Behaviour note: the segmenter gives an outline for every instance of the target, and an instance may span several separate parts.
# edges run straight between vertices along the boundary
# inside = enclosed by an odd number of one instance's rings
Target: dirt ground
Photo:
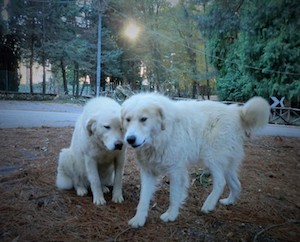
[[[139,175],[132,150],[129,150],[125,169],[123,190],[125,201],[121,204],[115,204],[111,202],[111,194],[106,195],[107,205],[101,207],[93,205],[91,195],[84,197],[77,197],[74,191],[59,191],[55,186],[56,165],[58,154],[61,148],[69,146],[73,128],[36,128],[32,129],[0,129],[0,241],[157,241],[300,241],[300,138],[268,137],[255,137],[245,143],[246,154],[240,176],[243,189],[237,205],[226,207],[219,204],[213,213],[207,214],[201,214],[200,209],[205,199],[211,190],[211,177],[200,169],[191,171],[191,185],[188,198],[182,209],[179,217],[175,222],[165,223],[161,222],[158,216],[166,210],[168,204],[168,179],[164,178],[151,204],[151,208],[145,227],[138,229],[132,229],[127,224],[128,220],[134,215],[139,197]],[[228,193],[226,189],[224,196]]]

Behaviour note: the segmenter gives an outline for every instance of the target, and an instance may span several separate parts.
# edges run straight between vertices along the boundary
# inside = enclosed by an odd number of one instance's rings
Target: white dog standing
[[[61,150],[58,162],[56,184],[59,189],[70,189],[75,188],[77,195],[82,196],[86,195],[90,186],[93,196],[93,203],[97,205],[104,205],[106,202],[102,193],[109,191],[106,185],[113,185],[113,191],[112,202],[120,203],[124,200],[122,193],[122,180],[125,156],[125,145],[123,145],[123,134],[121,128],[121,107],[117,102],[112,99],[104,97],[99,97],[91,100],[86,104],[81,115],[77,120],[70,147]]]
[[[165,222],[173,221],[178,217],[180,207],[186,198],[189,185],[188,165],[196,163],[201,160],[209,169],[213,178],[213,189],[201,209],[206,214],[214,209],[227,183],[230,189],[230,193],[228,197],[219,201],[225,205],[234,204],[240,194],[241,186],[238,177],[238,171],[244,155],[243,144],[245,137],[249,135],[252,130],[266,125],[269,117],[270,107],[265,99],[258,97],[251,98],[244,106],[228,105],[211,101],[173,101],[161,95],[151,94],[137,94],[125,101],[122,106],[122,120],[125,131],[125,139],[136,151],[141,177],[141,185],[140,198],[135,216],[128,223],[133,227],[139,227],[144,225],[147,217],[151,198],[159,181],[161,175],[168,175],[170,180],[170,200],[169,209],[159,217]]]

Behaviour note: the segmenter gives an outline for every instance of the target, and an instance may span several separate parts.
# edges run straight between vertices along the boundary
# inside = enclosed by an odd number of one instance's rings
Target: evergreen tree
[[[14,34],[5,34],[4,27],[5,29],[5,22],[1,18],[0,23],[0,90],[7,91],[18,91],[19,82],[17,69],[18,67],[18,62],[20,58],[20,54],[18,44],[18,37]]]
[[[205,27],[205,32],[210,42],[211,56],[212,61],[219,72],[217,84],[219,97],[221,99],[243,101],[254,95],[260,95],[267,98],[270,96],[284,96],[288,99],[298,98],[300,92],[299,69],[300,65],[299,58],[300,50],[298,17],[300,12],[298,1],[288,0],[261,1],[257,0],[234,1],[216,0],[210,6],[209,14],[203,22]]]
[[[246,48],[250,48],[251,52],[248,53],[249,65],[254,67],[249,67],[245,66],[245,72],[250,78],[254,79],[253,90],[256,94],[266,96],[284,96],[288,99],[296,98],[300,93],[300,62],[299,58],[300,54],[300,31],[299,20],[300,8],[299,1],[291,0],[275,0],[270,2],[250,1],[243,7],[243,16],[245,16],[242,23],[248,27],[247,36],[247,42],[245,42]],[[241,31],[245,32],[245,28]]]
[[[8,30],[10,34],[15,34],[18,36],[19,44],[20,51],[22,60],[28,63],[30,73],[29,76],[30,89],[30,93],[33,93],[33,65],[37,58],[37,49],[41,47],[42,33],[42,13],[40,9],[39,3],[31,1],[23,1],[11,0],[8,5],[9,19],[9,26]]]
[[[33,92],[32,83],[32,67],[35,60],[44,66],[47,59],[52,67],[52,72],[56,78],[62,80],[65,95],[69,93],[68,84],[71,84],[73,78],[73,87],[77,86],[76,93],[73,89],[73,94],[78,95],[78,81],[79,77],[89,75],[92,81],[95,82],[96,66],[97,40],[97,4],[90,1],[25,1],[11,0],[8,8],[10,17],[8,33],[17,33],[18,39],[18,46],[22,55],[22,60],[29,63],[31,72],[30,79],[31,92]],[[113,33],[108,29],[110,20],[105,15],[104,19],[103,36],[103,46],[102,50],[103,60],[102,64],[103,80],[108,76],[120,77],[119,58],[122,51],[116,44]]]

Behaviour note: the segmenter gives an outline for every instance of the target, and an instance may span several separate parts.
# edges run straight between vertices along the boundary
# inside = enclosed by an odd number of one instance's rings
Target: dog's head
[[[107,150],[121,150],[123,146],[123,134],[121,126],[121,121],[119,115],[117,115],[106,113],[107,114],[95,116],[91,118],[87,121],[86,126],[87,132],[90,138],[94,140],[94,141],[98,146],[102,147]]]
[[[122,121],[122,125],[125,133],[125,141],[130,144],[134,148],[142,147],[145,145],[151,145],[154,137],[156,136],[165,129],[164,115],[163,110],[158,103],[148,102],[146,98],[145,100],[137,100],[137,102],[130,100],[124,102],[122,106],[121,117]]]

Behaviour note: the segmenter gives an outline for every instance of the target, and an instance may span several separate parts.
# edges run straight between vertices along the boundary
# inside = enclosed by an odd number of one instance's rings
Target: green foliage
[[[19,41],[18,45],[22,56],[22,61],[27,62],[37,61],[42,65],[44,58],[50,62],[56,79],[64,79],[64,86],[67,87],[67,82],[72,83],[75,78],[77,79],[82,76],[89,75],[95,81],[96,69],[97,39],[98,7],[97,1],[94,5],[87,1],[41,1],[11,0],[7,9],[9,13],[8,31],[15,34]],[[108,30],[110,22],[108,18],[104,17],[102,35],[102,76],[104,80],[108,76],[120,77],[121,75],[119,58],[122,51],[117,45],[114,39],[115,34]],[[76,76],[72,75],[75,71],[79,74]],[[58,77],[59,73],[62,77]]]
[[[202,4],[197,1],[179,1],[178,4],[172,4],[168,1],[164,0],[154,1],[145,0],[141,1],[133,0],[115,1],[114,9],[118,9],[123,14],[116,14],[116,18],[120,18],[125,22],[119,26],[124,27],[130,19],[135,19],[141,28],[141,32],[137,40],[131,42],[124,37],[120,38],[120,44],[124,49],[122,66],[124,67],[123,72],[126,78],[133,88],[141,88],[135,83],[140,81],[138,75],[138,67],[142,64],[146,66],[147,70],[146,74],[142,79],[147,78],[150,83],[150,88],[156,89],[171,95],[187,96],[194,97],[199,94],[198,87],[201,85],[206,85],[207,80],[213,79],[212,74],[211,67],[206,65],[206,61],[205,57],[206,49],[203,39],[199,31],[197,18],[203,11]]]
[[[18,73],[17,71],[18,67],[18,62],[20,58],[20,53],[18,45],[18,40],[16,34],[8,34],[6,28],[6,24],[4,20],[0,19],[0,90],[9,91],[17,91],[19,86]]]
[[[192,183],[198,186],[206,188],[211,186],[213,185],[211,175],[209,171],[199,168],[201,169],[199,169],[191,174],[192,179]]]
[[[288,99],[297,98],[300,88],[300,63],[299,59],[300,53],[300,38],[299,20],[300,6],[298,1],[287,0],[261,1],[257,0],[253,1],[230,1],[230,6],[224,4],[229,1],[217,0],[212,3],[208,16],[206,20],[210,23],[205,26],[206,33],[210,40],[211,58],[212,61],[219,72],[218,81],[218,88],[219,98],[240,101],[242,101],[254,95],[260,95],[267,98],[274,95],[279,96],[284,96]]]
[[[37,61],[42,64],[46,58],[50,62],[58,80],[63,79],[65,88],[79,78],[88,75],[94,83],[96,74],[97,36],[98,12],[102,12],[102,57],[101,70],[102,84],[107,76],[116,83],[130,84],[133,89],[140,89],[142,80],[146,79],[150,82],[149,89],[154,89],[173,95],[196,97],[203,86],[212,85],[217,69],[217,90],[220,99],[243,101],[254,95],[260,95],[267,98],[272,95],[284,96],[288,99],[298,98],[300,91],[299,57],[300,53],[300,36],[299,20],[300,6],[297,0],[275,0],[271,1],[249,0],[188,0],[180,0],[175,4],[165,0],[56,1],[43,1],[11,0],[8,8],[10,19],[8,24],[1,22],[3,36],[14,36],[14,47],[26,62]],[[133,18],[140,27],[141,31],[136,41],[129,41],[123,34],[124,27]],[[140,76],[140,66],[146,66],[145,76]]]

